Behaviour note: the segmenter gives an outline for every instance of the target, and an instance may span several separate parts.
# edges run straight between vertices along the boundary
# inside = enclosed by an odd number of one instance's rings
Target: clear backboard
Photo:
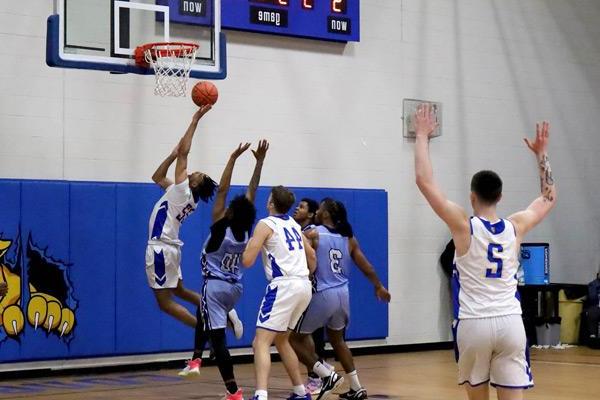
[[[424,100],[410,99],[403,99],[403,136],[406,138],[416,138],[416,133],[414,127],[413,118],[419,105],[425,103],[431,104],[434,114],[439,125],[437,129],[432,134],[430,137],[437,137],[442,135],[442,103]]]
[[[221,0],[55,0],[55,13],[48,18],[47,43],[47,64],[53,67],[91,69],[120,73],[153,74],[153,69],[139,67],[135,62],[134,55],[136,47],[149,43],[160,42],[182,42],[199,44],[199,48],[190,72],[190,77],[198,79],[224,79],[226,75],[226,44],[225,35],[221,33]]]

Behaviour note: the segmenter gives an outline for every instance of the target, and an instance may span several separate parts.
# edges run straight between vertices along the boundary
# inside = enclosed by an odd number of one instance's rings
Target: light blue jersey
[[[243,273],[239,265],[242,254],[248,242],[248,234],[246,233],[243,241],[237,241],[231,229],[227,226],[223,240],[217,250],[207,253],[207,247],[213,234],[212,232],[203,245],[202,258],[202,269],[204,278],[215,278],[234,283],[241,280]]]
[[[317,292],[347,284],[352,264],[349,252],[348,238],[329,230],[327,227],[321,225],[316,227],[319,237],[318,247],[316,251],[317,263],[317,267],[314,276],[316,283],[316,288]]]

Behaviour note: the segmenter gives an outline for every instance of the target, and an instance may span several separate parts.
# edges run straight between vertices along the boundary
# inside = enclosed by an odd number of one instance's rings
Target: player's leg
[[[183,286],[183,281],[180,279],[178,282],[177,286],[174,290],[174,295],[191,304],[195,306],[199,306],[201,299],[200,294],[187,288]]]
[[[167,314],[175,318],[190,327],[195,328],[197,321],[196,317],[189,312],[186,308],[174,301],[172,293],[173,289],[154,289],[154,294],[160,309]]]
[[[158,305],[161,310],[189,326],[196,327],[196,317],[173,299],[173,295],[181,280],[180,257],[180,251],[179,247],[166,244],[153,244],[146,247],[146,273],[149,286],[152,288]]]
[[[469,384],[465,384],[467,395],[469,400],[489,400],[489,386],[487,382],[477,386],[472,386]]]
[[[303,387],[303,383],[301,377],[299,367],[299,361],[294,350],[290,344],[289,339],[290,331],[281,333],[276,336],[274,341],[285,368],[291,380],[294,387],[301,386]]]
[[[179,376],[186,377],[196,377],[200,375],[200,370],[202,362],[203,352],[209,339],[208,333],[206,330],[206,325],[201,311],[201,307],[198,307],[196,314],[197,322],[195,329],[194,344],[194,350],[191,359],[186,361],[186,367],[178,373]]]
[[[228,392],[226,398],[228,400],[242,400],[242,392],[239,388],[235,379],[233,362],[229,351],[227,347],[226,340],[225,328],[213,330],[210,333],[210,337],[215,353],[217,364],[222,378]]]
[[[274,340],[277,333],[263,328],[257,327],[256,334],[253,342],[254,362],[256,382],[256,390],[254,399],[261,400],[267,400],[268,380],[270,372],[271,360],[270,348]]]
[[[497,394],[498,400],[523,400],[524,398],[524,390],[522,389],[514,389],[502,388],[498,387],[497,390]]]
[[[533,377],[530,366],[529,359],[529,354],[524,326],[520,315],[511,315],[506,316],[493,318],[492,320],[495,325],[496,335],[496,348],[491,363],[490,376],[491,374],[491,384],[497,388],[498,400],[522,400],[524,389],[529,388],[533,386]]]

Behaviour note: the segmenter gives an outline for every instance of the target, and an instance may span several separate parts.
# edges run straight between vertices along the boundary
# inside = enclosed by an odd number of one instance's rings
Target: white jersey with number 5
[[[518,314],[522,313],[517,287],[518,254],[516,232],[514,226],[509,220],[503,219],[493,223],[478,217],[471,217],[471,242],[467,253],[460,257],[455,257],[455,266],[453,274],[454,312],[457,319],[468,319],[493,317]]]
[[[264,267],[266,276],[269,281],[283,277],[292,277],[307,278],[309,274],[300,225],[287,215],[278,215],[265,218],[260,221],[266,224],[274,232],[271,236],[264,244],[262,250]]]

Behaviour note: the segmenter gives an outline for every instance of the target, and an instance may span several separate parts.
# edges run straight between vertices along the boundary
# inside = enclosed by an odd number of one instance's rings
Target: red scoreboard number
[[[345,14],[347,10],[347,0],[331,0],[331,11],[335,13],[341,13]]]
[[[302,7],[303,9],[307,9],[312,10],[314,7],[314,1],[316,0],[302,0]]]
[[[335,13],[339,13],[346,14],[347,10],[347,0],[330,0],[330,8],[331,12]],[[316,0],[301,0],[302,8],[308,10],[314,10],[314,5]],[[275,0],[278,1],[284,1],[286,2],[290,0]]]

